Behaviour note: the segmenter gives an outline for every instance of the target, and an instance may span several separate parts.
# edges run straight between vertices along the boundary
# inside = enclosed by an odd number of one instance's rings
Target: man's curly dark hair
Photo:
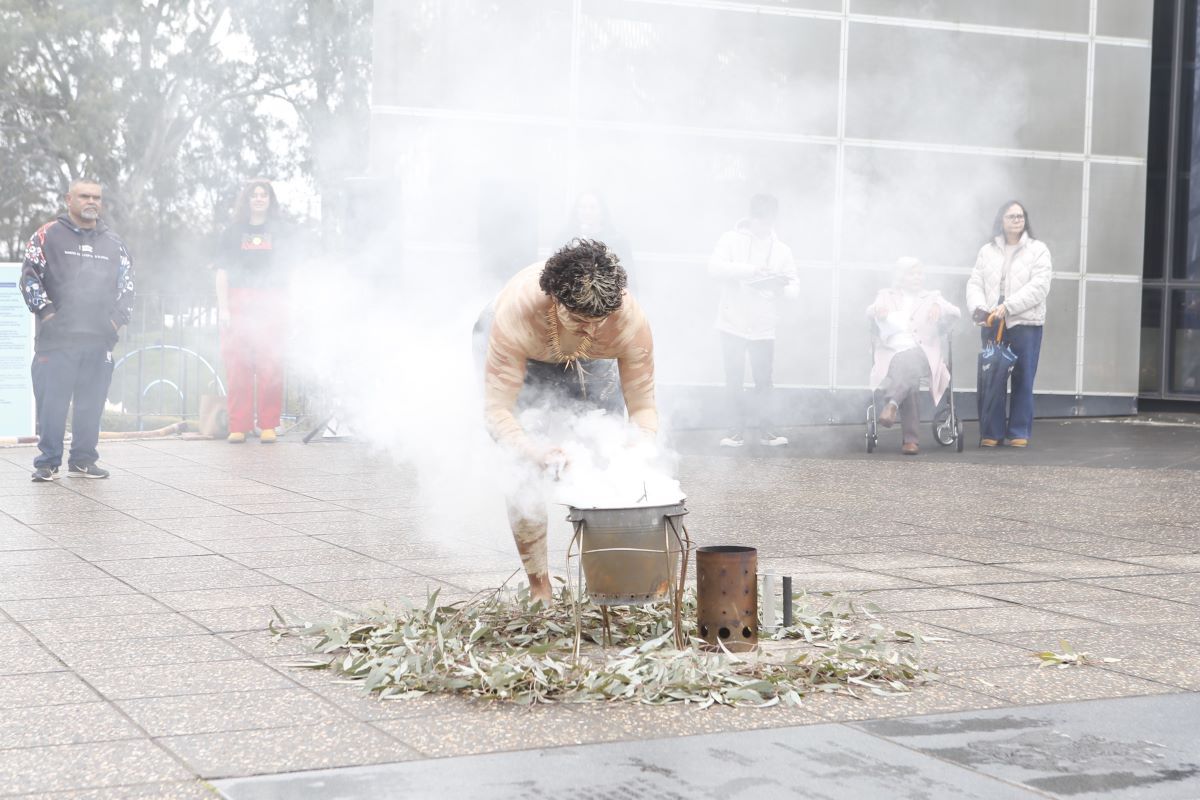
[[[547,260],[539,281],[541,289],[569,309],[591,317],[603,317],[619,309],[622,302],[622,294],[627,284],[627,275],[618,258],[603,242],[589,239],[573,239]]]

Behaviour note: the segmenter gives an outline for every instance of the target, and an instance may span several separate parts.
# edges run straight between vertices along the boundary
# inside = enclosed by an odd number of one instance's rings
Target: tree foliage
[[[165,288],[186,287],[206,258],[205,240],[223,221],[242,180],[256,175],[309,182],[318,198],[335,190],[338,180],[363,168],[368,90],[370,0],[0,0],[0,182],[0,261],[19,257],[24,241],[38,224],[56,214],[65,185],[73,178],[92,175],[105,183],[108,220],[129,242],[138,259],[144,284]],[[318,205],[290,209],[299,216],[318,215]]]

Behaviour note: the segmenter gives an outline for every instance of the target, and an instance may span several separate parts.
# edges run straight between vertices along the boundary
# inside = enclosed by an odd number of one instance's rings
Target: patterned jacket
[[[134,295],[134,273],[132,261],[121,239],[102,222],[92,229],[80,229],[66,214],[38,229],[27,244],[20,281],[21,291],[27,306],[38,318],[35,349],[40,352],[73,346],[103,343],[110,348],[118,341],[118,329],[130,322]]]

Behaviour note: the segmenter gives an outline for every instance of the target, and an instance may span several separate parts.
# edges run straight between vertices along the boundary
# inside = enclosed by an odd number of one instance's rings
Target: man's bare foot
[[[548,575],[540,575],[536,576],[529,576],[529,588],[531,601],[535,602],[540,601],[544,607],[549,607],[552,603],[553,596],[552,587]]]

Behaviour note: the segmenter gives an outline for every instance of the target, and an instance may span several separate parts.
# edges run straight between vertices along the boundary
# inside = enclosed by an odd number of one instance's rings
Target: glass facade
[[[687,387],[715,386],[723,381],[714,319],[717,291],[705,271],[717,238],[743,216],[750,195],[767,191],[780,197],[779,237],[796,253],[805,297],[782,320],[776,351],[776,384],[824,393],[865,388],[869,369],[869,331],[863,312],[898,256],[915,255],[927,264],[927,281],[961,307],[968,275],[1001,201],[1018,196],[1053,256],[1055,270],[1037,389],[1087,414],[1085,395],[1134,399],[1147,380],[1139,350],[1143,251],[1151,252],[1146,182],[1162,179],[1146,140],[1150,108],[1164,103],[1151,81],[1152,4],[1123,0],[902,0],[740,0],[727,2],[634,0],[416,0],[376,3],[371,160],[378,174],[398,177],[404,193],[405,243],[429,268],[459,274],[486,296],[508,275],[563,243],[569,208],[582,190],[599,191],[630,250],[622,256],[654,324],[661,381]],[[977,333],[963,324],[955,338],[956,389],[973,389]],[[686,308],[687,323],[668,322]]]
[[[1143,296],[1140,395],[1147,398],[1200,399],[1200,75],[1197,46],[1200,30],[1197,0],[1156,0],[1154,13],[1153,50],[1146,206],[1146,234],[1143,267]]]

